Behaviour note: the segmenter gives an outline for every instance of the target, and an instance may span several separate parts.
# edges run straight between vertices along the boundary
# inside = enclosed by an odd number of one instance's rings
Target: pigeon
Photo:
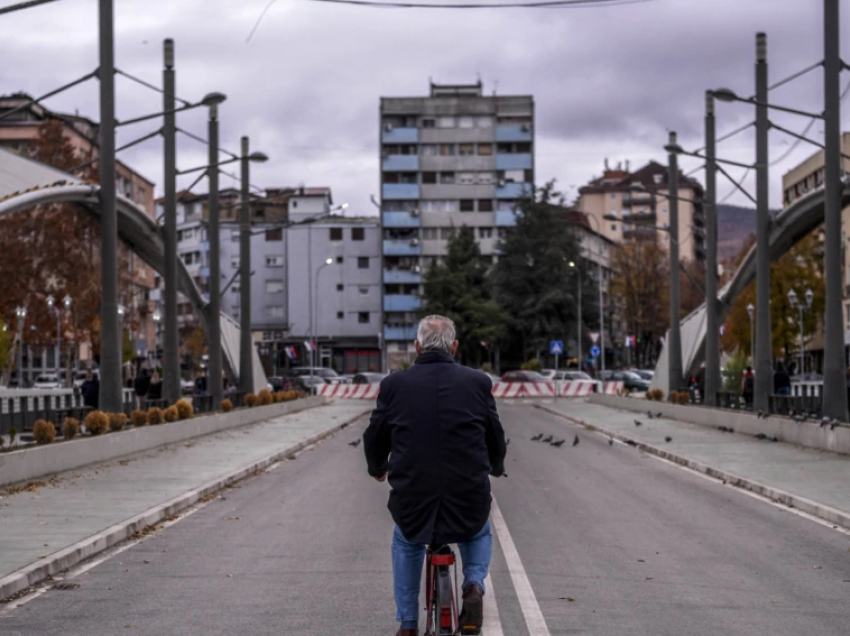
[[[767,438],[772,442],[777,442],[779,441],[778,437],[774,436],[771,436]]]
[[[539,441],[542,439],[543,435],[544,434],[540,433],[531,438],[531,441]]]
[[[837,419],[833,419],[830,423],[830,430],[834,430],[836,427],[840,425],[840,423]]]
[[[506,446],[510,444],[510,439],[508,439],[510,438],[506,439]]]
[[[672,437],[668,436],[666,437],[665,438],[665,442],[669,443],[672,442]]]
[[[830,424],[830,418],[826,416],[824,416],[821,420],[820,427],[823,428]]]
[[[770,413],[759,410],[757,416],[760,419],[767,419],[770,415]]]
[[[659,412],[654,416],[657,418],[662,418],[663,416],[664,415],[660,412]]]
[[[647,412],[647,416],[649,420],[654,419],[655,416],[654,416],[652,412]]]
[[[627,440],[626,443],[627,445],[635,447],[637,446],[636,442],[635,442],[632,440]]]
[[[352,442],[349,442],[349,446],[355,447],[359,446],[359,445],[361,441],[362,440],[358,439]]]
[[[643,423],[638,420],[634,420],[634,422],[635,426],[640,427],[642,424]]]
[[[577,446],[580,442],[579,436],[577,435],[576,434],[572,445],[573,447]]]
[[[565,440],[561,439],[563,440],[560,440],[553,442],[550,443],[551,446],[559,448],[564,444]]]
[[[801,423],[805,422],[807,418],[803,415],[795,415],[793,418],[795,422]]]
[[[763,440],[767,439],[767,436],[763,433],[758,433],[755,437],[758,439]]]
[[[554,440],[553,435],[549,435],[549,436],[541,440],[542,442],[546,443],[550,443]]]
[[[613,446],[614,442],[614,438],[609,438],[608,442],[609,444],[609,446]]]

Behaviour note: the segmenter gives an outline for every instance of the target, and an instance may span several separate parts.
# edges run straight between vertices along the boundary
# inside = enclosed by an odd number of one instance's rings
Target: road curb
[[[169,500],[108,528],[12,573],[0,578],[0,601],[7,599],[59,572],[75,565],[131,537],[135,534],[193,505],[202,499],[244,479],[286,457],[339,432],[368,412],[368,410],[304,441],[269,455],[248,465]]]
[[[537,408],[593,431],[601,433],[620,441],[634,446],[640,450],[706,475],[724,481],[728,484],[760,495],[833,524],[850,530],[850,513],[839,510],[800,496],[780,490],[730,472],[712,467],[619,433],[613,432],[575,417],[567,415],[549,408],[544,405],[535,405]]]

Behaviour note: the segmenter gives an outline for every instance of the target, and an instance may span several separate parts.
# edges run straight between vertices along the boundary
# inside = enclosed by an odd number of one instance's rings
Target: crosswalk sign
[[[551,341],[550,346],[550,355],[563,355],[564,349],[563,345],[563,341]]]

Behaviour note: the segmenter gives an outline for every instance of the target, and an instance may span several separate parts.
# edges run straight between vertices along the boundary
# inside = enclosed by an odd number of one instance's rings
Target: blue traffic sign
[[[564,352],[563,341],[551,341],[550,346],[550,355],[563,355]]]
[[[590,351],[591,355],[595,358],[600,356],[601,352],[601,351],[598,345],[593,345]]]

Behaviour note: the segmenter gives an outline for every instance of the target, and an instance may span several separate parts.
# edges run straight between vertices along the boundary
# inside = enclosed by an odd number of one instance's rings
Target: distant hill
[[[749,236],[755,234],[756,228],[756,209],[729,205],[719,205],[717,209],[718,255],[718,262],[723,262],[728,259],[734,259],[740,252]]]

